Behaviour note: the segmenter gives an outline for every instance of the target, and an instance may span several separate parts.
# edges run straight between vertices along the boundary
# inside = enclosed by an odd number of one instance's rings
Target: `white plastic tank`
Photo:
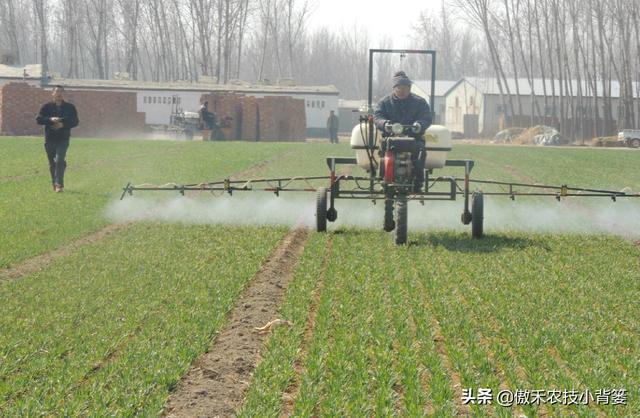
[[[370,163],[366,147],[368,140],[368,122],[361,122],[353,128],[351,136],[351,143],[350,141],[351,148],[355,150],[357,165],[359,166],[368,172],[370,169]],[[373,149],[372,154],[374,158],[374,167],[376,170],[378,166],[377,157],[377,151]],[[374,125],[374,138],[378,136],[377,130]]]
[[[431,125],[424,134],[425,144],[428,149],[425,165],[426,169],[437,168],[443,168],[448,154],[452,146],[452,141],[451,132],[446,127],[439,125]],[[368,140],[368,123],[362,122],[353,128],[351,136],[351,148],[355,150],[357,163],[361,167],[369,172],[370,164],[365,145]],[[378,165],[377,158],[377,151],[373,151],[375,169]],[[377,129],[374,126],[374,136],[378,135]]]
[[[426,148],[428,148],[425,166],[427,169],[444,167],[448,152],[452,146],[452,141],[451,132],[446,127],[439,125],[431,125],[426,131],[424,135]]]

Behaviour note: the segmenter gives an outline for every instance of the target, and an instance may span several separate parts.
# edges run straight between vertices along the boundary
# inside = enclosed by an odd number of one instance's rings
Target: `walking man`
[[[36,120],[39,125],[44,125],[45,137],[45,149],[49,163],[50,172],[53,186],[53,190],[57,193],[62,192],[64,188],[64,175],[66,167],[66,154],[69,146],[71,129],[77,126],[79,122],[76,109],[74,105],[63,100],[64,88],[61,86],[55,86],[52,93],[52,101],[43,105],[39,112]]]
[[[338,144],[338,135],[337,137],[339,126],[339,121],[338,117],[333,110],[332,109],[326,123],[330,136],[330,142]]]

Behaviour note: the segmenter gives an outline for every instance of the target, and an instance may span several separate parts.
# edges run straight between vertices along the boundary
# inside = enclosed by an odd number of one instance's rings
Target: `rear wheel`
[[[407,240],[408,220],[408,204],[406,196],[400,196],[396,198],[395,205],[396,218],[395,239],[395,243],[398,245],[402,245],[406,244]]]
[[[472,238],[483,238],[483,192],[474,192],[472,196]]]
[[[394,209],[394,199],[385,199],[384,214],[384,222],[383,229],[387,232],[393,231],[396,226],[394,219],[393,213]]]
[[[320,188],[317,193],[316,210],[316,228],[318,232],[325,232],[327,225],[327,188]]]

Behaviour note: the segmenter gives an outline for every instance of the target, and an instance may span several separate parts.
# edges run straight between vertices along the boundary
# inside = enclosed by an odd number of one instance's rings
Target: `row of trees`
[[[113,78],[127,76],[132,79],[157,81],[214,79],[224,83],[237,79],[270,83],[290,77],[299,83],[320,84],[335,84],[345,98],[364,98],[367,91],[368,48],[376,46],[393,47],[391,39],[382,39],[381,45],[372,45],[370,33],[357,25],[339,30],[323,27],[310,31],[307,24],[315,4],[310,0],[88,0],[81,2],[70,0],[2,0],[6,7],[0,7],[0,50],[11,53],[16,64],[42,63],[44,71],[71,78]],[[415,42],[436,49],[450,40],[439,39],[434,29],[450,30],[444,9],[437,17],[424,14],[414,24]],[[445,57],[439,61],[447,66],[441,76],[458,77],[466,71],[474,72],[478,64],[468,65],[469,60],[463,56],[473,48],[471,33],[467,33],[462,41],[464,48],[456,57],[459,63],[453,64]],[[397,63],[387,61],[377,66],[382,81],[377,90],[379,95],[387,89],[386,82]]]
[[[16,64],[43,63],[44,70],[75,78],[110,78],[127,76],[132,79],[157,81],[214,79],[224,83],[236,79],[267,83],[292,77],[299,84],[335,84],[344,98],[365,98],[367,89],[368,47],[393,48],[391,39],[383,38],[373,44],[367,31],[357,26],[347,29],[319,28],[311,31],[307,24],[314,7],[313,0],[88,0],[81,2],[70,0],[2,0],[0,11],[0,50],[11,52]],[[496,77],[507,116],[524,115],[528,98],[520,94],[521,84],[507,84],[508,79],[524,79],[530,88],[536,79],[542,79],[544,105],[533,103],[533,118],[556,120],[564,132],[575,134],[592,122],[595,133],[602,133],[617,116],[620,126],[637,126],[640,122],[640,106],[632,98],[640,94],[640,2],[636,0],[444,0],[439,10],[421,13],[412,25],[411,47],[438,50],[437,70],[439,79],[457,79],[462,76]],[[385,57],[375,63],[376,95],[388,91],[390,74],[401,65],[417,77],[427,77],[431,71],[415,58],[400,62],[397,57]],[[620,109],[612,102],[614,79],[620,83]]]
[[[640,101],[632,99],[640,96],[640,2],[636,0],[453,0],[461,16],[484,36],[486,49],[502,98],[503,105],[509,115],[522,115],[527,98],[520,94],[521,84],[509,85],[506,79],[522,77],[533,91],[534,78],[540,79],[544,97],[544,106],[534,101],[532,114],[537,119],[551,119],[556,121],[561,131],[571,136],[611,134],[615,126],[613,122],[616,118],[618,127],[632,127],[640,125]],[[615,105],[612,97],[620,96]]]

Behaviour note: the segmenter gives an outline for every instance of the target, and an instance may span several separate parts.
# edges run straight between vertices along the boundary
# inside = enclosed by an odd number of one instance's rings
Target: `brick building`
[[[238,115],[237,106],[243,106],[242,118],[261,120],[264,122],[260,128],[274,124],[280,127],[281,132],[288,123],[283,120],[272,121],[258,118],[259,114],[277,114],[277,110],[288,111],[293,110],[292,106],[302,106],[302,109],[289,113],[289,117],[302,117],[302,121],[289,121],[292,131],[299,132],[300,123],[304,123],[303,135],[297,138],[302,139],[306,136],[325,136],[327,118],[331,110],[338,111],[338,90],[333,86],[308,86],[252,84],[241,82],[223,85],[205,81],[196,83],[182,82],[169,82],[163,83],[122,80],[84,80],[55,78],[49,81],[49,85],[61,84],[68,89],[94,91],[118,91],[135,93],[138,112],[144,113],[146,125],[169,125],[172,106],[175,102],[185,111],[198,111],[205,95],[213,95],[222,98],[244,97],[240,100],[231,99],[232,103],[218,105],[224,110],[219,117],[232,117],[246,129],[234,129],[243,133],[238,139],[253,139],[252,136],[262,139],[271,138],[271,130],[263,135],[244,135],[249,132],[245,122],[240,122],[234,116]],[[254,117],[250,111],[255,103],[259,107]],[[282,101],[270,99],[274,97],[283,98]]]
[[[204,79],[197,83],[183,82],[158,83],[133,81],[124,79],[112,80],[85,80],[58,78],[42,78],[40,65],[20,67],[0,65],[0,134],[23,135],[40,135],[43,129],[34,124],[35,115],[42,104],[50,99],[50,89],[55,85],[65,86],[67,99],[78,107],[81,123],[73,134],[80,136],[120,136],[135,135],[149,130],[154,125],[169,125],[171,113],[178,108],[185,111],[197,112],[203,101],[208,100],[210,109],[220,118],[228,121],[223,130],[227,139],[262,140],[301,140],[308,136],[325,136],[327,118],[331,110],[338,110],[338,92],[334,86],[296,86],[289,82],[282,85],[251,84],[242,82],[222,85]]]
[[[79,111],[80,125],[72,131],[74,136],[102,137],[129,136],[144,132],[145,128],[144,114],[137,111],[135,94],[123,92],[95,91],[82,91],[66,90],[64,99],[75,104]],[[51,91],[22,82],[12,82],[0,86],[0,134],[7,135],[42,135],[43,128],[35,123],[35,118],[41,106],[51,99]]]

